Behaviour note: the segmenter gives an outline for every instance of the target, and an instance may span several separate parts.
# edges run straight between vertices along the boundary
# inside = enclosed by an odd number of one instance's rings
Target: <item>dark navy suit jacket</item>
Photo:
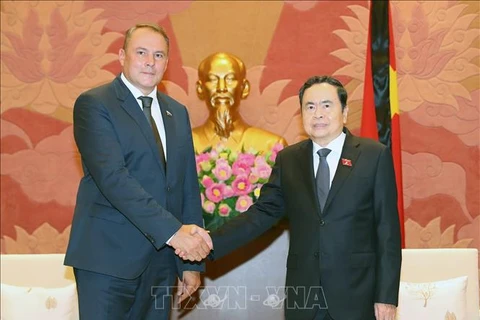
[[[113,82],[88,91],[79,96],[74,107],[74,137],[81,156],[84,173],[80,183],[65,264],[81,269],[101,273],[126,279],[133,279],[140,275],[157,250],[174,251],[164,243],[184,224],[196,224],[203,227],[200,198],[189,116],[185,107],[165,94],[158,92],[158,97],[166,133],[167,169],[163,166],[153,133],[136,99],[118,76]],[[203,265],[175,260],[179,276],[185,270],[203,271]]]
[[[378,302],[396,305],[398,301],[401,259],[400,229],[397,206],[397,196],[392,158],[389,149],[378,142],[353,136],[345,129],[347,134],[341,156],[323,212],[319,208],[315,187],[313,164],[313,145],[311,140],[306,140],[285,148],[278,155],[268,183],[263,186],[259,200],[245,212],[212,233],[215,259],[223,256],[256,237],[269,228],[284,215],[288,216],[290,227],[290,240],[287,264],[285,314],[287,319],[313,319],[318,307],[328,307],[329,314],[335,319],[362,320],[374,320],[374,303]],[[323,292],[318,290],[321,284]],[[322,294],[326,297],[326,306]]]

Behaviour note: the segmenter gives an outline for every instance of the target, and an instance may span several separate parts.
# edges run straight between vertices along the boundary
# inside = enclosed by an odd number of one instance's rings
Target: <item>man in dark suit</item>
[[[65,264],[74,267],[77,286],[81,319],[93,320],[98,319],[168,319],[173,287],[178,276],[181,280],[179,287],[180,299],[184,299],[198,288],[203,265],[199,263],[210,251],[211,241],[203,228],[200,199],[190,123],[186,107],[156,89],[167,67],[169,40],[163,28],[150,24],[140,24],[127,31],[123,48],[118,52],[123,73],[110,83],[88,91],[79,96],[74,107],[74,135],[82,160],[84,175],[80,183]],[[175,256],[174,248],[187,252],[187,262]]]
[[[304,128],[310,139],[292,145],[279,152],[268,183],[263,186],[259,200],[246,212],[232,220],[212,234],[215,260],[259,236],[286,214],[290,224],[290,243],[287,266],[285,313],[287,319],[382,320],[393,320],[398,299],[401,257],[400,229],[397,208],[397,197],[394,172],[390,150],[385,146],[375,141],[354,136],[344,127],[348,115],[347,93],[342,84],[334,78],[316,76],[307,80],[300,90],[299,97]]]

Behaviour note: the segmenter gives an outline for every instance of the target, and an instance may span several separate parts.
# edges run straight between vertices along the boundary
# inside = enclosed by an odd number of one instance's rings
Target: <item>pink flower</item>
[[[216,149],[212,149],[209,154],[210,158],[211,159],[215,160],[218,159],[219,153]]]
[[[250,153],[240,153],[238,156],[237,161],[244,162],[248,164],[249,166],[253,166],[255,161],[255,155]]]
[[[224,199],[230,198],[230,197],[234,196],[235,193],[234,192],[233,188],[230,186],[225,186],[224,191]]]
[[[226,204],[220,204],[219,209],[219,215],[222,216],[226,217],[229,216],[230,212],[231,212],[231,208]]]
[[[224,159],[218,159],[216,163],[216,167],[212,171],[215,176],[219,181],[223,181],[227,180],[231,177],[232,173],[232,169],[229,165],[227,161]]]
[[[259,176],[255,173],[253,172],[253,168],[252,171],[250,174],[248,178],[250,183],[253,184],[254,184],[259,181]]]
[[[240,157],[232,164],[233,174],[237,176],[241,175],[245,175],[248,176],[251,170],[251,168],[253,164],[253,161],[251,164],[247,161],[245,159],[243,160],[240,159]]]
[[[202,192],[200,193],[201,197],[201,203],[203,206],[204,200],[205,202],[205,197],[203,193]]]
[[[272,153],[269,158],[269,159],[271,162],[275,162],[276,158],[277,155],[279,151],[280,151],[285,147],[282,144],[278,143],[277,143],[273,146],[272,150]]]
[[[273,153],[273,151],[269,158],[269,161],[274,162],[275,162],[277,154],[278,153]]]
[[[196,156],[196,166],[197,174],[200,174],[202,167],[208,167],[210,158],[209,154],[205,153],[203,153],[201,154]]]
[[[268,163],[266,161],[265,157],[261,155],[260,155],[256,157],[255,160],[254,164],[255,166],[268,165]]]
[[[252,185],[246,175],[242,175],[237,177],[236,178],[232,183],[232,187],[235,193],[235,195],[244,195],[248,194],[251,190]]]
[[[252,173],[262,179],[268,179],[271,173],[272,169],[269,165],[265,163],[266,164],[256,166],[253,168],[252,169]]]
[[[273,147],[272,150],[273,153],[277,153],[283,149],[285,147],[282,144],[277,142]]]
[[[240,196],[237,200],[235,208],[236,211],[241,212],[245,212],[253,203],[252,199],[250,196],[246,195],[242,196]]]
[[[204,202],[202,206],[205,212],[212,214],[214,212],[215,208],[215,204],[212,202],[207,200],[207,201]]]
[[[220,183],[214,183],[206,189],[205,192],[207,199],[208,199],[213,202],[216,203],[220,202],[223,198],[224,191],[225,185]]]
[[[202,184],[205,188],[209,188],[213,183],[214,185],[214,183],[213,179],[208,176],[209,175],[204,175],[201,182]]]
[[[203,153],[196,156],[196,162],[199,163],[205,161],[209,161],[210,159],[210,157],[208,153]]]

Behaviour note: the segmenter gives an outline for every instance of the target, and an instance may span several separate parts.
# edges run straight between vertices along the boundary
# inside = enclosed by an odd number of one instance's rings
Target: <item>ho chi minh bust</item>
[[[239,152],[243,150],[247,151],[251,149],[264,153],[271,150],[276,143],[286,146],[286,141],[282,137],[268,131],[250,126],[244,122],[237,110],[241,100],[247,97],[250,91],[250,85],[246,77],[246,72],[244,64],[240,59],[231,54],[221,52],[210,55],[201,62],[198,69],[198,80],[196,86],[197,93],[200,99],[204,100],[210,112],[209,117],[204,124],[193,129],[193,139],[196,153],[200,153],[209,147],[213,147],[220,143],[233,151]]]

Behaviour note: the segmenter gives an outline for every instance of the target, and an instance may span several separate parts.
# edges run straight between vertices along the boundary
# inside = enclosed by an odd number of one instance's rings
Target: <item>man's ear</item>
[[[203,85],[201,81],[202,80],[198,80],[196,83],[196,88],[197,96],[200,98],[198,99],[204,100],[204,94]]]
[[[126,54],[124,49],[122,47],[119,51],[118,58],[121,65],[122,67],[124,64]]]
[[[248,80],[246,79],[244,79],[242,85],[243,89],[242,90],[242,99],[244,99],[249,95],[250,89],[250,84]]]
[[[348,113],[349,109],[348,106],[345,106],[345,107],[342,113],[343,119],[343,123],[345,124],[347,123]]]

